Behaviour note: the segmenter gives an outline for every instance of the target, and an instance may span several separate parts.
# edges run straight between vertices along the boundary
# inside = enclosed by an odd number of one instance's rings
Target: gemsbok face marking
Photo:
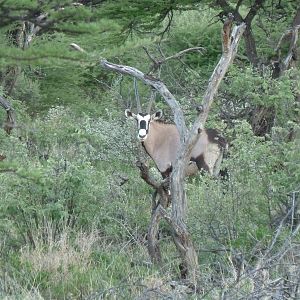
[[[146,151],[155,163],[158,169],[164,178],[169,176],[176,161],[177,157],[177,153],[180,147],[180,136],[176,126],[173,124],[167,124],[157,120],[162,117],[162,111],[160,110],[151,115],[142,113],[135,114],[126,108],[125,113],[126,117],[137,120],[138,137]],[[214,129],[203,129],[191,153],[190,162],[186,168],[186,176],[190,176],[195,174],[202,169],[215,176],[219,175],[221,161],[222,161],[224,151],[227,149],[227,141]]]
[[[129,109],[125,109],[125,114],[127,118],[136,119],[137,123],[138,133],[138,138],[141,142],[145,141],[147,137],[149,132],[150,122],[151,121],[160,119],[162,116],[162,111],[160,110],[153,114],[153,115],[141,113],[136,114],[132,113]]]

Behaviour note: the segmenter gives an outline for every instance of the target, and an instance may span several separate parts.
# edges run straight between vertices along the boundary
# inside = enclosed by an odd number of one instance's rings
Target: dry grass
[[[29,290],[19,284],[16,278],[13,277],[6,273],[5,274],[5,275],[0,277],[0,299],[7,300],[13,300],[17,299],[32,300],[32,299],[36,300],[40,300],[44,299],[40,294],[39,290],[33,287]]]
[[[71,234],[70,230],[66,227],[60,235],[54,239],[53,236],[53,227],[49,224],[46,229],[47,240],[40,235],[35,236],[35,248],[31,248],[27,246],[22,248],[20,256],[22,263],[29,263],[33,270],[37,272],[44,271],[51,273],[55,278],[57,274],[60,279],[62,275],[67,276],[69,272],[70,267],[76,267],[78,270],[83,272],[88,269],[91,262],[91,256],[93,245],[100,239],[99,235],[95,230],[88,233],[80,232]]]

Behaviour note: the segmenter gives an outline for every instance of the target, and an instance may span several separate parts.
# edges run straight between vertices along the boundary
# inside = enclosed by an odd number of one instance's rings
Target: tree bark
[[[114,64],[104,60],[101,61],[101,66],[107,69],[133,76],[141,80],[146,84],[149,85],[158,91],[172,109],[174,116],[174,121],[179,131],[182,145],[177,157],[177,162],[173,168],[171,175],[172,216],[168,215],[162,206],[158,204],[156,214],[153,214],[152,223],[150,227],[153,231],[149,233],[154,234],[158,231],[155,227],[162,215],[167,220],[172,227],[173,231],[173,236],[175,244],[182,260],[181,269],[181,275],[186,278],[194,286],[196,286],[199,269],[198,266],[198,258],[185,223],[186,217],[186,205],[187,201],[184,187],[185,167],[188,163],[191,151],[197,140],[199,134],[204,127],[210,107],[217,92],[220,83],[233,60],[236,54],[239,41],[245,30],[246,25],[244,23],[231,29],[233,19],[231,16],[228,21],[224,23],[223,34],[223,54],[210,79],[203,101],[202,110],[188,134],[182,110],[174,97],[163,83],[152,76],[146,75],[140,71],[132,67]],[[155,257],[160,258],[160,253],[157,248],[157,244],[154,243],[151,250]],[[149,183],[153,186],[157,185]]]
[[[147,236],[148,248],[148,252],[152,262],[160,265],[162,259],[161,252],[159,246],[158,237],[160,220],[165,217],[162,213],[162,208],[165,209],[169,204],[170,196],[168,195],[168,191],[165,187],[165,181],[159,182],[150,175],[148,167],[142,162],[138,162],[137,166],[140,170],[140,176],[144,181],[155,189],[155,192],[153,196],[152,203],[152,210],[151,219],[148,230]],[[156,199],[157,195],[159,198],[156,203]]]
[[[253,66],[256,67],[258,66],[259,60],[256,48],[256,44],[252,31],[251,26],[247,26],[244,34],[245,42],[246,56],[247,54],[248,59]]]
[[[173,222],[178,226],[174,226],[174,238],[177,248],[181,255],[183,263],[183,269],[187,269],[187,277],[191,282],[196,283],[198,269],[197,256],[185,224],[186,214],[186,196],[183,185],[185,165],[187,165],[192,149],[196,142],[199,134],[204,127],[208,114],[210,108],[219,86],[235,56],[237,52],[237,48],[241,37],[244,31],[246,26],[244,23],[234,28],[231,35],[228,29],[231,27],[232,17],[229,21],[224,23],[223,34],[223,53],[209,81],[208,87],[203,98],[202,111],[195,121],[190,131],[185,144],[183,144],[178,155],[177,163],[174,167],[171,176],[172,213]]]

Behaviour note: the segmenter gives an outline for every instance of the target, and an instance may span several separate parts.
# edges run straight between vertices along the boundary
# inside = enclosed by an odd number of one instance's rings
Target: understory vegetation
[[[163,261],[161,265],[151,263],[147,249],[147,233],[151,215],[153,189],[143,181],[136,166],[139,156],[147,157],[136,138],[135,124],[125,119],[124,110],[129,107],[135,110],[135,92],[132,78],[112,73],[101,68],[99,61],[103,57],[114,62],[135,67],[146,73],[154,66],[149,56],[161,60],[187,48],[202,46],[204,50],[186,53],[179,58],[166,60],[154,76],[159,76],[180,103],[188,124],[192,124],[209,79],[222,51],[220,36],[222,23],[218,18],[225,9],[210,1],[184,1],[173,8],[172,17],[160,19],[159,11],[164,9],[163,2],[135,1],[125,9],[127,1],[79,1],[83,7],[70,7],[51,15],[52,20],[58,20],[53,27],[46,28],[33,35],[29,45],[20,45],[22,21],[0,21],[0,96],[8,100],[14,111],[16,123],[10,134],[1,129],[0,134],[0,299],[300,299],[300,237],[300,114],[300,73],[298,60],[278,76],[274,72],[275,48],[282,35],[293,23],[293,17],[299,9],[293,1],[271,8],[273,1],[264,1],[265,10],[260,9],[252,23],[259,61],[256,66],[248,59],[246,42],[242,40],[237,56],[224,79],[211,109],[206,126],[219,129],[229,142],[229,147],[222,165],[225,175],[215,179],[204,173],[186,180],[187,202],[187,225],[199,258],[200,272],[198,288],[194,290],[179,278],[179,260],[168,223],[162,222],[159,237]],[[165,120],[172,121],[172,112],[162,98],[156,96],[155,109],[163,109]],[[256,1],[230,1],[233,7],[241,2],[240,11],[243,17]],[[139,82],[139,94],[146,107],[152,91]],[[17,3],[4,1],[0,13],[5,5],[18,8],[14,13],[23,12]],[[73,51],[69,44],[77,42],[86,52]],[[56,7],[53,0],[41,7],[47,12]],[[147,158],[153,176],[160,176],[151,160]],[[0,109],[0,123],[5,125],[6,111]],[[142,5],[156,6],[151,16]],[[282,57],[289,52],[289,43],[281,48]],[[112,14],[119,9],[119,4],[124,6],[124,15]],[[23,1],[25,8],[35,1]],[[142,17],[136,15],[139,9],[146,14]],[[66,7],[73,1],[65,1]]]

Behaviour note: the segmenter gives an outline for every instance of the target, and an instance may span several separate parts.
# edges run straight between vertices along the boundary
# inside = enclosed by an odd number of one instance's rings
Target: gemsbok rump
[[[176,161],[178,151],[180,147],[180,136],[177,127],[173,124],[168,124],[158,120],[162,118],[162,111],[160,110],[151,115],[148,113],[140,113],[135,114],[128,109],[126,109],[125,114],[127,118],[131,118],[137,120],[138,137],[147,153],[152,158],[158,169],[164,178],[169,176]],[[190,162],[186,169],[186,176],[189,176],[193,175],[202,169],[214,176],[219,175],[220,167],[224,152],[227,147],[227,141],[214,129],[203,129],[200,134],[197,142],[192,150]]]

